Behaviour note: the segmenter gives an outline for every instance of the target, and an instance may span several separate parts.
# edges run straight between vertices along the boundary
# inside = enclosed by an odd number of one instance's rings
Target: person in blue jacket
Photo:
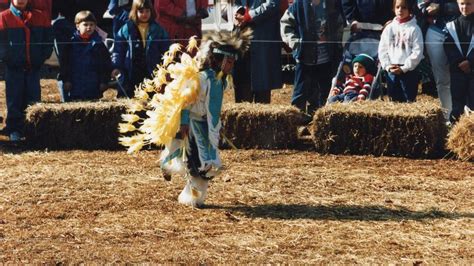
[[[154,70],[161,60],[162,56],[168,49],[170,44],[167,32],[155,21],[155,15],[153,7],[149,0],[134,0],[130,14],[130,19],[119,31],[115,40],[114,51],[112,55],[112,62],[114,70],[112,72],[112,78],[117,78],[124,91],[119,90],[119,96],[133,97],[134,88],[142,82],[144,78],[151,78]]]
[[[337,34],[338,26],[342,26],[338,21],[338,16],[330,16],[330,14],[339,14],[336,9],[336,5],[328,5],[328,0],[295,0],[289,7],[280,20],[281,27],[281,36],[284,42],[288,44],[293,50],[293,55],[295,59],[296,63],[294,87],[291,104],[307,115],[306,120],[309,122],[315,110],[325,103],[328,96],[331,84],[331,79],[333,75],[332,68],[338,43]]]
[[[107,83],[110,78],[110,72],[111,68],[110,55],[101,38],[96,31],[96,20],[94,15],[89,11],[80,11],[75,18],[75,22],[77,29],[70,42],[64,48],[63,56],[61,58],[60,69],[64,84],[65,101],[90,100],[101,98],[103,91],[107,89]]]
[[[24,124],[25,110],[28,105],[41,100],[40,78],[40,69],[46,59],[51,55],[53,39],[50,22],[40,11],[29,9],[28,0],[12,0],[10,8],[0,13],[0,57],[5,63],[6,67],[5,79],[7,108],[6,131],[9,135],[11,141],[21,141]]]

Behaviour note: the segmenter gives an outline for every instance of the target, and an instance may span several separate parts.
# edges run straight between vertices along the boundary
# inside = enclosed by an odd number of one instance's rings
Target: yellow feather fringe
[[[159,145],[169,145],[174,138],[179,130],[181,119],[181,111],[196,101],[200,90],[199,68],[199,64],[196,58],[192,58],[189,54],[183,52],[179,62],[173,62],[177,53],[182,51],[180,44],[174,44],[170,46],[169,51],[165,53],[163,65],[158,65],[154,73],[153,79],[144,81],[135,91],[135,96],[127,110],[127,114],[122,115],[123,123],[119,124],[119,129],[120,133],[125,133],[138,131],[138,133],[132,137],[124,136],[118,139],[123,146],[128,147],[128,153],[136,153],[145,145],[153,143]],[[191,39],[188,49],[198,49],[196,39]],[[135,113],[146,110],[146,119],[140,119]],[[162,86],[165,86],[164,93],[159,93]],[[149,93],[155,93],[151,98]]]

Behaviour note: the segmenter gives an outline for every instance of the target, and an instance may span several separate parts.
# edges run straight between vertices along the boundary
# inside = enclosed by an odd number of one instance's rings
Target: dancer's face
[[[230,56],[225,56],[222,63],[222,70],[224,74],[229,74],[232,70],[235,62],[235,58]]]

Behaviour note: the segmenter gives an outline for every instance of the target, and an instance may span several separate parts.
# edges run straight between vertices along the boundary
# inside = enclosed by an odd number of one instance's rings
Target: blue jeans
[[[452,106],[452,110],[450,118],[451,122],[457,121],[464,111],[464,106],[468,106],[472,110],[474,110],[474,76],[472,73],[468,74],[457,72],[451,72],[451,86]]]
[[[434,78],[435,80],[439,98],[444,111],[445,118],[447,121],[452,109],[452,102],[450,86],[450,74],[448,60],[444,50],[443,43],[447,35],[444,33],[434,25],[431,25],[426,34],[425,41],[425,46],[427,55],[428,54],[430,61]]]
[[[300,63],[296,63],[294,86],[291,104],[304,112],[313,113],[318,108],[324,104],[328,96],[331,84],[332,75],[331,63],[326,63],[319,65],[307,65]]]
[[[332,96],[328,99],[328,103],[342,102],[347,103],[358,100],[357,99],[358,93],[351,92],[346,94],[342,93],[338,95]]]
[[[5,73],[6,94],[7,108],[6,130],[8,133],[15,132],[23,132],[25,116],[25,111],[28,105],[41,101],[40,77],[39,70],[31,70],[27,71],[20,69],[12,69],[7,66]]]
[[[420,80],[419,73],[414,70],[399,75],[395,75],[389,72],[387,76],[388,93],[389,97],[394,101],[399,102],[415,102],[418,88],[418,84]]]

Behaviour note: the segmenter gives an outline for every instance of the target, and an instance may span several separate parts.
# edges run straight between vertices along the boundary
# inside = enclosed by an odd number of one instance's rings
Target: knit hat
[[[356,62],[357,62],[361,64],[366,68],[369,73],[374,73],[375,71],[375,64],[374,59],[370,56],[366,54],[358,54],[352,61],[353,66]]]

